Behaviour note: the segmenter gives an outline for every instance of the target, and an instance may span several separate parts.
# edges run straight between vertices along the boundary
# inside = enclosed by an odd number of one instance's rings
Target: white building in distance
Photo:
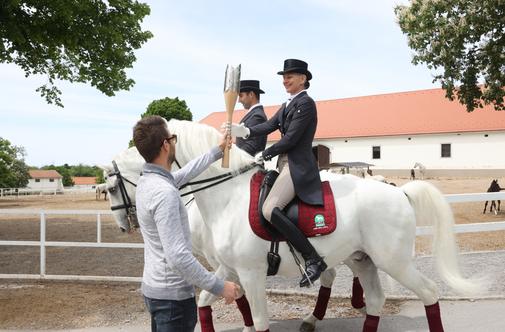
[[[386,175],[407,175],[418,161],[426,167],[428,175],[471,175],[484,172],[492,176],[505,176],[505,112],[496,111],[489,105],[468,113],[463,105],[445,98],[445,92],[441,89],[424,90],[320,101],[316,101],[318,112],[318,125],[314,142],[314,151],[318,156],[320,166],[325,168],[334,163],[362,162],[373,165],[374,172]],[[219,129],[226,117],[225,112],[215,112],[200,121]],[[264,107],[267,117],[271,118],[281,106]],[[277,131],[268,136],[268,144],[272,144],[281,138]],[[238,123],[245,113],[243,110],[234,112],[234,121]]]
[[[62,176],[55,170],[29,170],[30,177],[29,182],[27,186],[30,189],[44,191],[54,191],[59,192],[63,190]]]

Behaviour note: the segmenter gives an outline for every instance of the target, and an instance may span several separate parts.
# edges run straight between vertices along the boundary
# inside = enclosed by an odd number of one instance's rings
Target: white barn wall
[[[27,186],[28,188],[36,190],[63,190],[63,186],[62,181],[60,178],[56,178],[55,177],[54,182],[50,182],[50,178],[42,178],[41,177],[40,182],[35,182],[35,179],[29,179],[29,182]]]
[[[374,168],[387,169],[409,169],[413,167],[415,162],[421,162],[429,169],[505,169],[505,153],[500,153],[505,151],[505,132],[478,132],[474,133],[462,133],[414,135],[388,136],[353,138],[346,139],[323,140],[315,140],[314,145],[321,144],[327,146],[330,150],[330,162],[344,162],[359,161],[374,164]],[[441,147],[442,143],[451,143],[451,158],[441,158]],[[372,159],[372,146],[381,146],[381,159]]]

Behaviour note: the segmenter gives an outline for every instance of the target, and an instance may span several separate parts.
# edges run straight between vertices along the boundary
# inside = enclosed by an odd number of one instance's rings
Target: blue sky
[[[137,83],[130,91],[119,92],[115,97],[109,97],[84,84],[57,83],[63,92],[64,109],[46,103],[34,89],[46,82],[45,76],[24,78],[24,73],[14,65],[0,64],[0,91],[1,107],[0,136],[26,149],[25,162],[35,167],[51,164],[108,164],[116,154],[125,149],[131,137],[133,126],[152,100],[168,97],[184,99],[193,113],[194,120],[200,120],[211,112],[224,111],[223,83],[226,64],[242,64],[242,79],[259,79],[266,94],[261,97],[264,105],[281,104],[287,97],[277,72],[282,69],[284,58],[297,58],[307,61],[313,76],[309,92],[315,100],[322,100],[433,88],[432,73],[425,67],[411,64],[412,53],[396,21],[393,10],[394,4],[406,4],[407,0],[291,0],[269,1],[259,0],[249,4],[233,1],[176,1],[150,0],[151,14],[143,23],[144,28],[150,30],[155,36],[136,52],[137,61],[128,73]]]

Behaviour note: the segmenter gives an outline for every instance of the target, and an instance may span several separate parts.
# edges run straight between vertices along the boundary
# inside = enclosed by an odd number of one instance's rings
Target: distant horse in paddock
[[[502,190],[505,190],[505,188],[501,188],[499,184],[497,179],[493,179],[488,189],[487,188],[487,192],[498,192]],[[494,209],[494,213],[497,214],[500,210],[500,205],[501,201],[497,199],[497,203],[493,200],[492,199],[489,211],[490,213],[493,212],[493,207]],[[485,214],[488,203],[488,201],[486,201],[484,207],[483,214]]]
[[[102,193],[103,195],[104,193],[104,200],[107,200],[107,184],[105,183],[101,183],[103,184],[98,184],[96,187],[96,200],[99,200]]]
[[[420,162],[416,162],[413,167],[413,169],[418,168],[419,168],[419,171],[421,180],[424,180],[425,173],[426,171],[426,167],[422,164]],[[414,174],[414,180],[415,178],[415,172]]]

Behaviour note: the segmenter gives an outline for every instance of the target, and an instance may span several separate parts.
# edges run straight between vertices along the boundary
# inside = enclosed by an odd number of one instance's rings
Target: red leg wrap
[[[321,286],[319,290],[317,301],[313,312],[313,316],[317,318],[318,320],[322,320],[324,318],[329,300],[331,292],[331,288]]]
[[[437,301],[434,305],[425,306],[425,309],[429,327],[430,332],[442,332],[444,331],[441,319],[439,303]]]
[[[351,303],[354,308],[359,309],[364,307],[365,303],[363,299],[363,289],[357,277],[354,277],[353,280],[352,292],[352,296]]]
[[[250,307],[247,299],[245,295],[242,296],[242,297],[236,300],[236,303],[238,308],[242,315],[244,321],[244,325],[247,327],[253,326],[253,321]]]
[[[206,306],[204,307],[199,307],[198,310],[200,324],[201,328],[201,332],[215,332],[213,324],[212,315],[212,310],[210,306]]]
[[[368,315],[367,313],[366,318],[363,327],[363,332],[376,332],[378,328],[379,322],[380,317],[378,316]]]

